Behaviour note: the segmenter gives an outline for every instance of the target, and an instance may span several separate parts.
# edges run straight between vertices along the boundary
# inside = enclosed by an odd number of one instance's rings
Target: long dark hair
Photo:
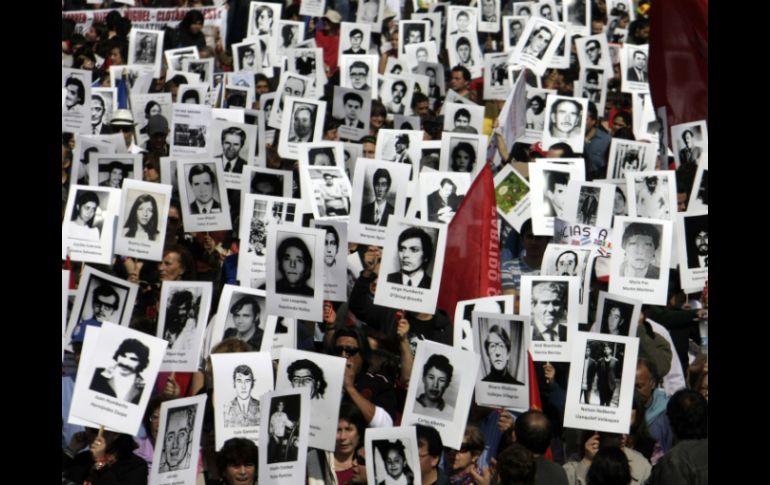
[[[125,237],[135,237],[139,224],[137,213],[139,207],[146,202],[150,202],[152,206],[153,214],[147,225],[143,228],[148,234],[149,239],[154,241],[159,232],[158,227],[158,207],[155,198],[148,194],[143,194],[136,199],[133,204],[124,227],[128,229]]]

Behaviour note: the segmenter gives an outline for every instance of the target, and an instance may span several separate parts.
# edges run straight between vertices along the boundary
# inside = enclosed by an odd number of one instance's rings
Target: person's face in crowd
[[[416,29],[412,29],[409,33],[408,40],[407,44],[417,43],[422,42],[422,34],[420,30]]]
[[[355,67],[350,70],[350,78],[353,88],[358,89],[363,89],[366,84],[367,78],[367,72],[364,68],[360,67]]]
[[[84,204],[80,204],[78,212],[78,218],[81,225],[85,225],[93,219],[96,213],[97,204],[93,202],[87,202]]]
[[[423,383],[425,390],[425,395],[428,400],[435,403],[439,401],[442,397],[449,384],[449,380],[446,373],[434,367],[431,367],[423,378]]]
[[[464,442],[460,450],[454,451],[453,449],[451,454],[453,458],[450,463],[453,472],[457,473],[458,472],[463,471],[473,464],[473,457],[464,440]]]
[[[75,84],[70,84],[65,87],[67,91],[65,101],[67,108],[71,108],[79,102],[80,98],[78,94],[78,88]]]
[[[154,213],[151,201],[141,203],[137,209],[137,220],[141,226],[146,226],[150,221]]]
[[[189,444],[190,431],[187,424],[187,419],[185,413],[175,413],[170,416],[167,426],[165,438],[165,449],[166,451],[165,458],[168,464],[172,467],[179,466],[185,458]]]
[[[552,37],[551,33],[544,29],[540,29],[532,38],[531,43],[531,49],[538,53],[542,53],[546,49],[549,44]]]
[[[290,285],[297,285],[304,276],[306,263],[301,249],[290,245],[286,250],[281,260],[281,269],[285,278]]]
[[[464,115],[461,115],[455,118],[455,128],[464,127],[468,127],[470,124],[470,118]]]
[[[399,260],[402,273],[410,274],[422,268],[424,261],[424,250],[420,238],[411,238],[403,241],[399,246]]]
[[[462,72],[456,71],[451,72],[450,83],[451,88],[455,91],[460,92],[467,88],[467,82],[463,76]]]
[[[160,413],[160,406],[158,406],[153,412],[150,416],[149,421],[150,423],[149,432],[152,438],[157,441],[157,436],[159,431]]]
[[[250,398],[251,391],[253,387],[254,383],[253,377],[240,373],[236,373],[235,378],[235,388],[238,399],[242,400],[246,400]]]
[[[389,190],[389,186],[388,179],[384,177],[379,177],[373,185],[375,198],[378,202],[382,202],[385,198]]]
[[[346,118],[350,120],[357,120],[362,106],[357,100],[352,99],[348,99],[344,105]]]
[[[198,34],[202,31],[203,27],[203,22],[198,21],[200,22],[195,22],[191,24],[190,25],[190,31],[193,35],[197,35]]]
[[[325,236],[324,247],[324,260],[327,265],[328,266],[332,265],[337,254],[338,250],[338,245],[334,236],[332,233],[327,232]]]
[[[365,448],[361,446],[354,455],[353,474],[351,483],[358,484],[364,484],[368,483],[366,472],[366,459]]]
[[[590,42],[586,44],[586,53],[589,60],[592,64],[597,64],[599,60],[600,56],[600,51],[598,42]]]
[[[351,48],[354,49],[359,49],[363,40],[363,35],[361,34],[356,33],[350,37],[351,44]]]
[[[332,166],[331,158],[328,153],[323,152],[319,152],[314,155],[313,160],[313,164],[311,165],[318,166]],[[325,174],[324,179],[326,180],[329,176]],[[327,181],[327,185],[331,185]]]
[[[453,185],[449,183],[445,183],[440,187],[439,191],[439,195],[445,200],[454,193],[454,189],[455,190]]]
[[[103,103],[99,97],[92,97],[91,112],[91,124],[94,126],[99,124],[102,120],[104,113],[104,107]],[[69,96],[69,89],[68,91],[68,98]]]
[[[305,137],[310,133],[311,127],[311,113],[307,110],[299,110],[295,112],[294,119],[294,130],[296,135],[301,138]]]
[[[358,342],[355,338],[347,336],[336,338],[335,347],[350,348],[352,352],[348,353],[346,350],[340,354],[347,359],[346,365],[352,369],[354,375],[358,375],[363,366],[363,357],[361,354]],[[356,354],[351,356],[351,353]]]
[[[613,119],[613,135],[618,129],[627,127],[627,125],[624,119],[619,116],[615,116]]]
[[[213,197],[213,182],[210,175],[204,172],[193,176],[192,179],[192,184],[193,192],[197,201],[202,204],[208,203]]]
[[[118,306],[118,298],[113,295],[99,295],[95,297],[93,304],[93,318],[100,321],[109,321],[112,317]]]
[[[374,143],[366,142],[364,143],[363,144],[363,148],[362,152],[364,158],[374,159],[375,158],[376,146]]]
[[[256,480],[256,466],[254,463],[238,464],[228,464],[225,473],[225,480],[228,485],[253,485]]]
[[[389,450],[385,461],[386,469],[387,474],[394,479],[398,478],[402,475],[404,468],[404,460],[402,456],[395,450]]]
[[[254,309],[252,304],[244,304],[238,311],[233,314],[233,322],[235,327],[239,334],[245,334],[258,325],[259,314],[258,310]]]
[[[655,383],[650,372],[645,365],[637,366],[635,378],[635,388],[641,395],[645,403],[649,403],[655,388]]]
[[[169,250],[164,256],[159,269],[161,281],[173,281],[180,280],[184,272],[184,267],[182,266],[180,257],[178,253]]]
[[[575,255],[571,254],[563,254],[558,260],[556,264],[557,272],[558,275],[567,276],[572,276],[576,275],[577,263],[577,259]]]
[[[256,84],[255,89],[257,94],[263,94],[269,92],[269,82],[265,80],[258,80]]]
[[[501,337],[496,333],[489,333],[486,351],[493,369],[501,372],[505,370],[508,363],[509,356],[509,352]]]
[[[315,387],[315,380],[310,370],[311,369],[301,368],[296,370],[295,370],[291,378],[291,384],[293,388],[298,388],[307,387],[311,389],[311,392]]]
[[[695,242],[697,250],[700,255],[708,255],[708,233],[705,229],[698,232],[695,238]]]
[[[555,113],[551,115],[551,121],[560,132],[569,134],[576,128],[579,121],[577,106],[571,102],[560,102],[556,108]]]
[[[132,352],[126,352],[126,353],[118,355],[117,360],[117,370],[119,374],[125,377],[131,374],[136,374],[136,370],[139,365],[139,359],[136,353]]]
[[[634,235],[628,238],[625,248],[626,254],[626,260],[633,269],[637,270],[645,270],[651,263],[655,253],[655,248],[652,237],[648,235],[640,235]]]
[[[255,58],[254,50],[248,49],[244,51],[243,58],[243,66],[246,67],[250,67],[254,66]]]
[[[324,181],[325,179],[326,186],[331,187],[334,185],[334,178],[333,176],[329,174],[325,174],[324,177]]]
[[[470,167],[471,159],[471,154],[466,151],[461,149],[457,151],[457,153],[454,159],[455,165],[460,172],[468,172]]]
[[[544,328],[550,328],[558,324],[564,308],[563,304],[559,298],[558,294],[550,290],[542,290],[536,293],[533,289],[533,316],[536,322],[541,324]]]
[[[284,90],[284,96],[293,96],[300,97],[304,95],[304,89],[305,87],[303,81],[297,78],[290,77],[285,81]]]
[[[399,83],[392,86],[392,102],[395,104],[400,104],[405,94],[406,89],[403,84]]]
[[[462,63],[466,63],[469,61],[470,57],[471,49],[469,45],[465,44],[457,46],[457,51],[459,58]]]
[[[352,423],[344,419],[339,419],[336,436],[335,451],[336,452],[346,456],[352,452],[359,443],[360,438],[357,427]]]
[[[236,134],[227,134],[224,139],[222,143],[224,155],[227,160],[232,160],[237,158],[240,151],[243,145],[242,141],[240,136]]]
[[[272,10],[268,9],[263,9],[260,13],[257,19],[257,25],[258,29],[261,34],[270,32],[272,24]]]
[[[633,60],[634,67],[638,70],[646,70],[647,64],[647,56],[643,52],[639,51],[634,53]]]
[[[466,32],[468,28],[469,24],[469,17],[468,15],[464,13],[459,13],[456,19],[457,29],[460,32]]]
[[[420,465],[420,470],[422,475],[424,476],[427,474],[437,466],[439,461],[437,457],[434,457],[429,454],[429,446],[428,442],[425,438],[421,438],[419,441],[418,453]]]
[[[621,311],[616,307],[614,307],[609,310],[608,321],[608,325],[609,331],[613,334],[617,334],[622,320]]]
[[[114,65],[121,65],[125,64],[125,61],[121,53],[120,48],[113,48],[110,52],[110,56],[111,64]]]

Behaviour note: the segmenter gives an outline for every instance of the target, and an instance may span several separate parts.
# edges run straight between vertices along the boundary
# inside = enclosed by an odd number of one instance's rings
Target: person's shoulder
[[[387,275],[387,282],[394,283],[400,283],[401,281],[401,273],[399,272],[395,272]]]

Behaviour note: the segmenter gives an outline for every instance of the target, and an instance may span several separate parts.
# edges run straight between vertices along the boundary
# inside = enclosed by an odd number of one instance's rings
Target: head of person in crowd
[[[543,412],[535,410],[530,410],[520,415],[514,424],[513,435],[514,441],[520,444],[537,456],[544,455],[550,445],[553,432],[553,428],[549,419]]]
[[[586,476],[586,481],[587,485],[619,484],[627,484],[631,483],[631,473],[628,456],[617,446],[607,446],[601,447],[592,460]]]
[[[458,65],[452,68],[450,74],[450,88],[459,94],[464,95],[468,90],[471,79],[471,73],[466,67]]]
[[[443,444],[440,433],[434,427],[418,424],[416,426],[416,433],[418,445],[418,455],[420,458],[420,470],[423,483],[427,484],[436,483],[439,473],[438,467],[441,460],[443,449]]]
[[[448,468],[451,472],[450,480],[454,478],[458,478],[468,473],[477,466],[477,462],[485,448],[484,436],[479,428],[475,426],[468,425],[465,429],[461,447],[460,450],[448,450],[446,457]]]
[[[645,407],[651,406],[655,391],[658,387],[661,379],[656,365],[651,361],[645,358],[641,357],[637,360],[635,383],[635,388],[642,397]]]
[[[708,402],[704,396],[696,390],[690,389],[680,389],[670,398],[666,408],[666,413],[676,442],[687,440],[700,440],[708,437]]]
[[[356,405],[350,402],[343,402],[340,407],[334,453],[335,457],[339,460],[344,462],[352,456],[359,443],[364,443],[364,436],[367,426],[364,416]]]
[[[252,485],[257,483],[258,475],[258,449],[252,440],[244,438],[233,438],[226,440],[221,450],[217,453],[216,460],[217,467],[227,485]]]
[[[190,250],[183,246],[179,245],[174,245],[165,248],[163,258],[159,266],[160,278],[163,281],[188,281],[195,280],[196,276],[196,267],[194,258]]]
[[[367,464],[364,439],[360,439],[359,442],[354,451],[353,458],[353,472],[351,480],[349,483],[354,484],[367,484],[368,482],[366,468]]]
[[[333,355],[345,358],[355,377],[360,375],[368,370],[371,351],[368,340],[363,332],[356,327],[340,328],[334,333],[332,341],[333,345],[329,353]]]
[[[135,125],[131,111],[127,109],[119,109],[114,111],[110,124],[110,125],[114,132],[118,132],[119,131],[123,133],[126,148],[130,147],[133,141]]]

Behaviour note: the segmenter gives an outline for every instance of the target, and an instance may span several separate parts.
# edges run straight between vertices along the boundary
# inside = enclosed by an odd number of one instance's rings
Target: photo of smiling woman
[[[159,233],[158,226],[158,205],[154,197],[149,194],[143,194],[134,201],[125,224],[123,234],[126,237],[141,240],[147,240],[154,241]]]
[[[314,296],[314,290],[308,283],[312,276],[313,260],[310,251],[304,241],[298,237],[289,237],[281,242],[277,251],[277,265],[278,269],[276,281],[276,293],[299,295],[304,296]]]

